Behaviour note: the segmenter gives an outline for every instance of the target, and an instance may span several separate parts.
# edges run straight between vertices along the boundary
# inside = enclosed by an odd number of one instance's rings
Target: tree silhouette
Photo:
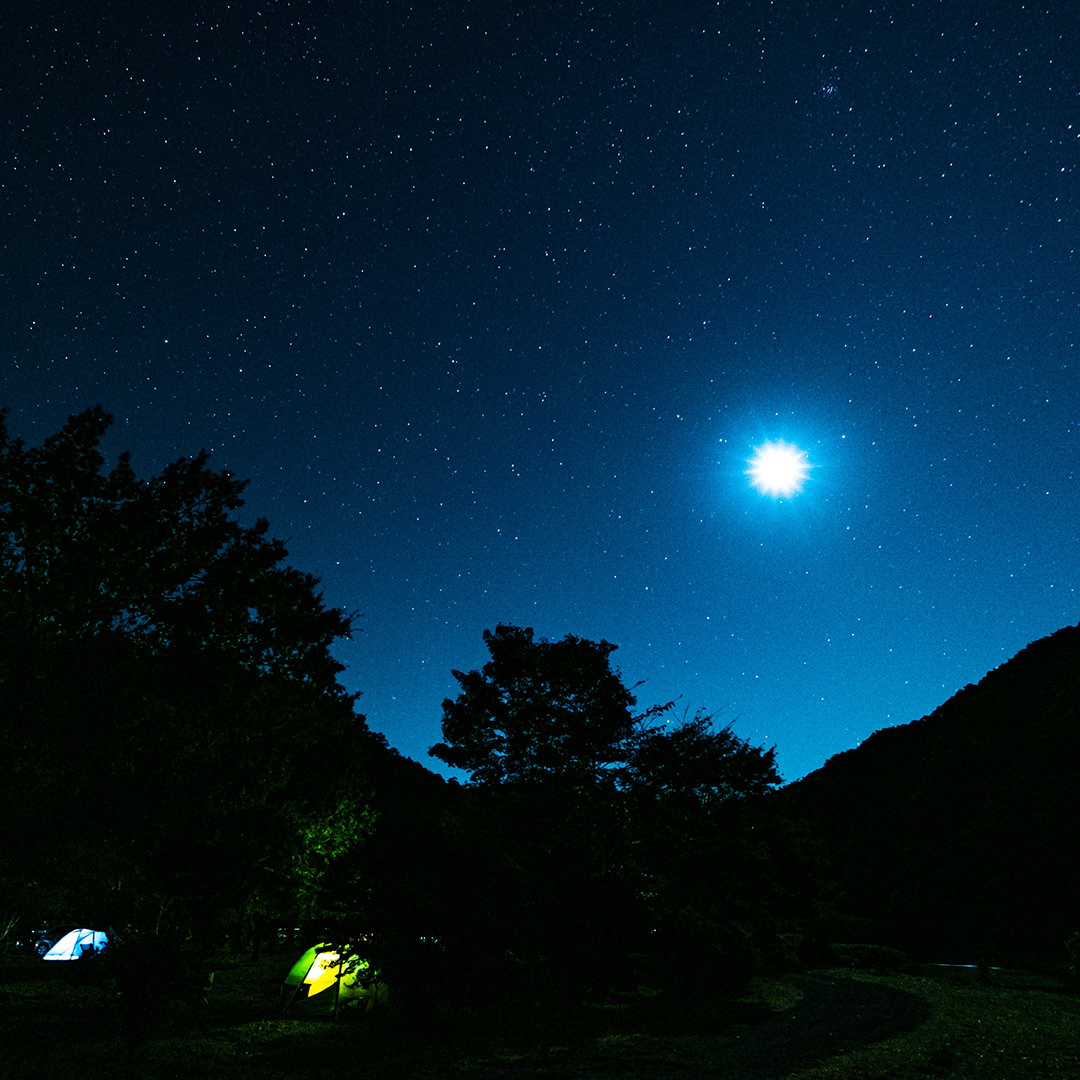
[[[231,514],[241,506],[245,484],[226,471],[210,470],[206,452],[173,462],[152,480],[138,481],[126,452],[108,472],[98,444],[113,421],[99,406],[74,416],[38,449],[10,437],[0,417],[0,597],[6,617],[17,625],[72,638],[115,631],[156,651],[177,645],[226,651],[245,668],[311,684],[325,693],[341,694],[334,678],[341,669],[328,650],[335,639],[350,635],[350,618],[324,604],[315,578],[282,564],[288,554],[280,541],[267,538],[268,523],[263,519],[244,527]]]
[[[625,764],[641,722],[631,711],[637,701],[610,665],[610,655],[617,647],[605,641],[595,642],[569,635],[557,642],[535,641],[533,630],[500,624],[494,632],[484,631],[483,637],[492,658],[480,672],[452,672],[463,690],[456,700],[443,702],[443,732],[445,741],[431,748],[429,753],[450,765],[469,771],[477,784],[510,784],[556,782],[563,786],[589,788],[614,782]]]
[[[39,448],[11,438],[0,417],[0,751],[10,768],[1,796],[7,842],[0,847],[4,877],[14,887],[31,880],[53,889],[54,904],[97,904],[119,909],[206,919],[295,893],[368,828],[368,816],[350,771],[373,737],[336,678],[341,668],[329,651],[334,641],[350,632],[350,618],[325,605],[314,578],[285,565],[286,551],[262,519],[247,527],[235,519],[245,484],[209,467],[206,453],[174,462],[148,481],[137,479],[126,453],[108,470],[99,446],[112,418],[98,407],[74,416]],[[334,822],[334,843],[327,840],[326,822]]]
[[[635,741],[627,782],[640,798],[706,815],[729,800],[764,794],[779,783],[775,762],[775,748],[765,750],[751,745],[734,734],[730,726],[716,729],[711,715],[700,711],[678,724],[644,730]]]
[[[458,833],[466,838],[474,875],[483,877],[484,937],[497,949],[530,958],[535,968],[551,968],[559,956],[558,983],[572,994],[591,981],[616,979],[631,957],[649,955],[652,942],[663,941],[669,954],[715,951],[761,931],[769,908],[730,927],[735,911],[750,908],[749,898],[765,896],[756,878],[772,874],[760,845],[747,838],[754,826],[729,814],[730,805],[764,793],[779,783],[772,751],[752,747],[703,713],[672,723],[670,704],[635,713],[636,699],[610,664],[614,645],[568,636],[559,641],[535,640],[533,630],[501,625],[483,635],[492,659],[480,671],[454,672],[462,693],[443,705],[443,742],[431,748],[431,755],[471,773],[470,800],[462,805]]]

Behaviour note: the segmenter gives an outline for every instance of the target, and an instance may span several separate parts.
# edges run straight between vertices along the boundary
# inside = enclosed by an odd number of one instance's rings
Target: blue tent
[[[45,960],[76,960],[88,955],[99,953],[105,949],[108,944],[108,936],[106,932],[84,928],[78,928],[72,930],[61,938],[41,957]]]

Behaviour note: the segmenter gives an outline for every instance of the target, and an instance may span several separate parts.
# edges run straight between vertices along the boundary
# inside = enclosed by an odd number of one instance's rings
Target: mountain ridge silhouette
[[[1067,935],[1080,928],[1080,626],[1069,626],[1032,643],[974,684],[964,687],[927,716],[907,724],[882,729],[780,792],[790,812],[809,821],[822,839],[839,893],[840,924],[862,929],[864,937],[927,956],[958,955],[1019,963],[1061,960]]]

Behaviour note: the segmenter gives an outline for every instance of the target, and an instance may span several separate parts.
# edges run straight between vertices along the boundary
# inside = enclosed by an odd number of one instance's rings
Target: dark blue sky
[[[107,13],[48,3],[1,17],[0,54],[0,398],[13,432],[37,443],[74,412],[99,402],[117,418],[110,449],[130,448],[142,475],[206,446],[215,465],[251,479],[247,508],[287,541],[294,564],[321,577],[328,602],[361,613],[356,637],[339,651],[371,726],[425,764],[456,669],[484,663],[483,630],[505,622],[610,641],[642,707],[670,699],[716,711],[751,742],[777,745],[781,773],[793,780],[882,727],[917,719],[1034,639],[1079,620],[1080,506],[1077,494],[1080,81],[1075,14],[1062,5],[931,3],[345,4],[305,3],[115,7]],[[801,494],[777,501],[756,493],[744,473],[755,446],[773,438],[798,444],[814,466]]]

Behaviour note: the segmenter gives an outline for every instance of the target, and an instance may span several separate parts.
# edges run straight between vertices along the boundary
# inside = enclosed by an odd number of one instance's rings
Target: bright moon
[[[746,473],[755,489],[762,494],[776,498],[795,494],[800,491],[810,469],[806,453],[792,444],[777,441],[765,443],[757,447]]]

